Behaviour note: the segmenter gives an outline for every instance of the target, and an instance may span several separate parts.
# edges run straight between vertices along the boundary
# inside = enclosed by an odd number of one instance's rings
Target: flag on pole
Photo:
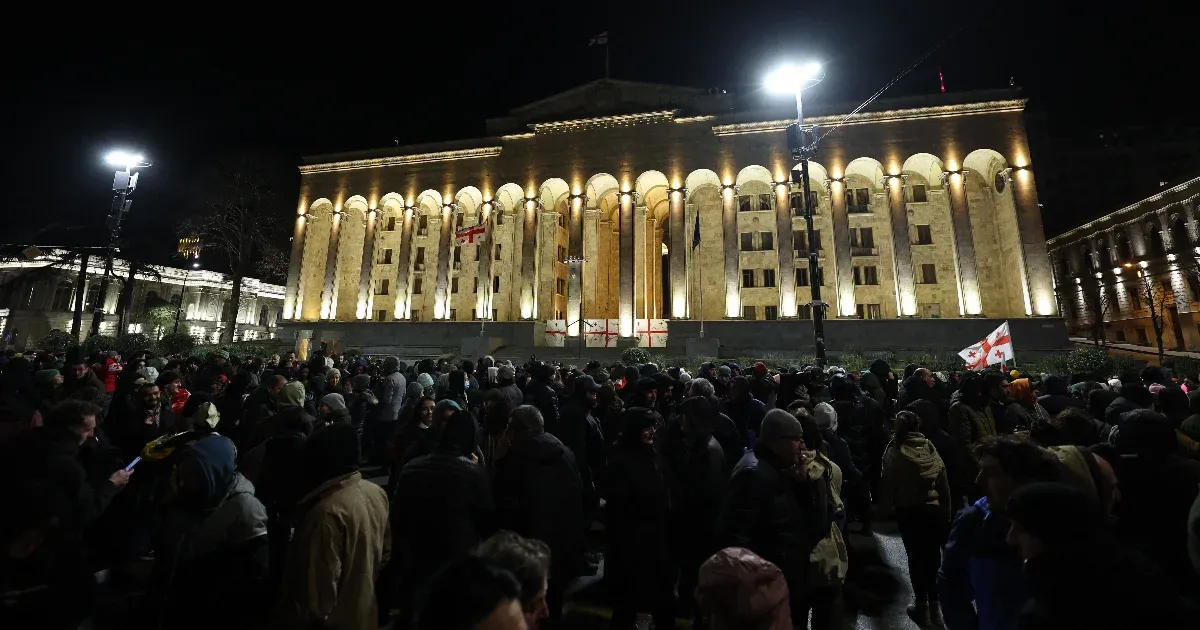
[[[969,369],[976,370],[983,369],[990,365],[1003,363],[1014,360],[1014,356],[1009,329],[1009,325],[1007,320],[981,341],[962,350],[959,354],[963,359]]]
[[[589,38],[589,46],[602,45],[608,45],[608,35],[607,31],[604,31],[593,37]]]
[[[695,250],[699,247],[701,241],[700,228],[700,218],[699,211],[697,210],[694,227],[693,234],[692,245],[692,249]]]
[[[475,245],[483,237],[485,230],[485,225],[477,225],[456,230],[455,237],[456,245]]]

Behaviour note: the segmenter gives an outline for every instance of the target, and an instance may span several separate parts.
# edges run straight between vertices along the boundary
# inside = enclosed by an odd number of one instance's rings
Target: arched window
[[[1147,239],[1147,243],[1148,255],[1156,257],[1164,255],[1165,251],[1161,229],[1157,223],[1152,222],[1145,224],[1145,232]]]
[[[1114,256],[1114,252],[1109,248],[1102,245],[1098,250],[1101,259],[1100,266],[1102,270],[1108,270],[1114,267],[1118,264]]]
[[[1133,262],[1128,236],[1123,232],[1119,232],[1114,239],[1114,248],[1113,255],[1116,260],[1116,264],[1123,266],[1126,264],[1130,264]]]
[[[260,310],[259,316],[258,325],[264,327],[268,326],[269,310],[269,305],[263,305]]]
[[[1094,261],[1092,250],[1090,245],[1084,244],[1081,249],[1081,255],[1083,267],[1081,271],[1085,272],[1090,275],[1095,272],[1095,259]]]
[[[1185,248],[1190,246],[1190,239],[1185,221],[1181,215],[1176,215],[1172,218],[1170,235],[1171,235],[1172,248],[1177,250]]]
[[[283,307],[278,307],[275,314],[274,325],[279,325],[279,323],[283,321]]]

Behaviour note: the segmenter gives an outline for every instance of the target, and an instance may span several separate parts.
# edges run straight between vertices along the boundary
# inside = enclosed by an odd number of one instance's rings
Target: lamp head
[[[813,62],[800,65],[785,64],[767,75],[765,82],[767,89],[773,92],[792,94],[818,83],[824,76],[821,64]]]
[[[117,150],[108,153],[105,158],[107,163],[114,166],[119,166],[129,168],[139,166],[144,164],[144,156],[141,154],[133,153]]]

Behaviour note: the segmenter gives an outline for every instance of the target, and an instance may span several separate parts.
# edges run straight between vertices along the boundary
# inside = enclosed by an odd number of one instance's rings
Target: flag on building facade
[[[700,228],[700,214],[697,210],[694,226],[692,244],[692,249],[695,250],[699,247],[701,241]]]
[[[602,45],[608,45],[608,35],[607,31],[604,31],[589,39],[589,46]]]
[[[474,245],[481,241],[485,232],[485,226],[481,224],[475,226],[460,228],[455,232],[455,242],[457,246],[468,245]]]
[[[990,365],[1001,364],[1014,360],[1014,356],[1008,322],[1006,321],[981,341],[962,350],[959,354],[963,359],[970,370],[981,370]]]

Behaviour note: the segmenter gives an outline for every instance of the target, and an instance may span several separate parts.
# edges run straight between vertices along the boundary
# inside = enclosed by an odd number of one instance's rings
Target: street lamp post
[[[803,121],[802,90],[820,82],[824,77],[820,64],[814,62],[801,66],[784,66],[767,77],[767,87],[774,91],[794,94],[797,114],[796,123],[788,128],[789,147],[794,161],[799,163],[798,175],[802,185],[803,203],[805,213],[811,299],[810,306],[813,323],[816,362],[820,367],[826,364],[826,353],[824,335],[824,304],[821,298],[821,288],[822,280],[819,276],[818,245],[815,241],[815,231],[812,206],[810,196],[809,160],[815,154],[816,144],[807,142]]]
[[[181,291],[177,306],[177,310],[174,323],[173,333],[178,333],[181,316],[183,309],[183,304],[186,297],[186,290],[188,281],[190,277],[191,269],[200,269],[200,262],[197,260],[192,262],[190,266],[185,272],[185,279]]]
[[[136,189],[137,175],[133,170],[150,166],[141,154],[132,154],[121,151],[113,151],[106,156],[106,161],[111,165],[124,167],[115,173],[113,185],[113,189],[117,194],[113,205],[106,221],[109,234],[105,265],[100,287],[97,303],[94,309],[90,330],[91,335],[99,334],[101,324],[104,317],[105,304],[113,270],[113,263],[122,219],[132,202],[127,197]]]

